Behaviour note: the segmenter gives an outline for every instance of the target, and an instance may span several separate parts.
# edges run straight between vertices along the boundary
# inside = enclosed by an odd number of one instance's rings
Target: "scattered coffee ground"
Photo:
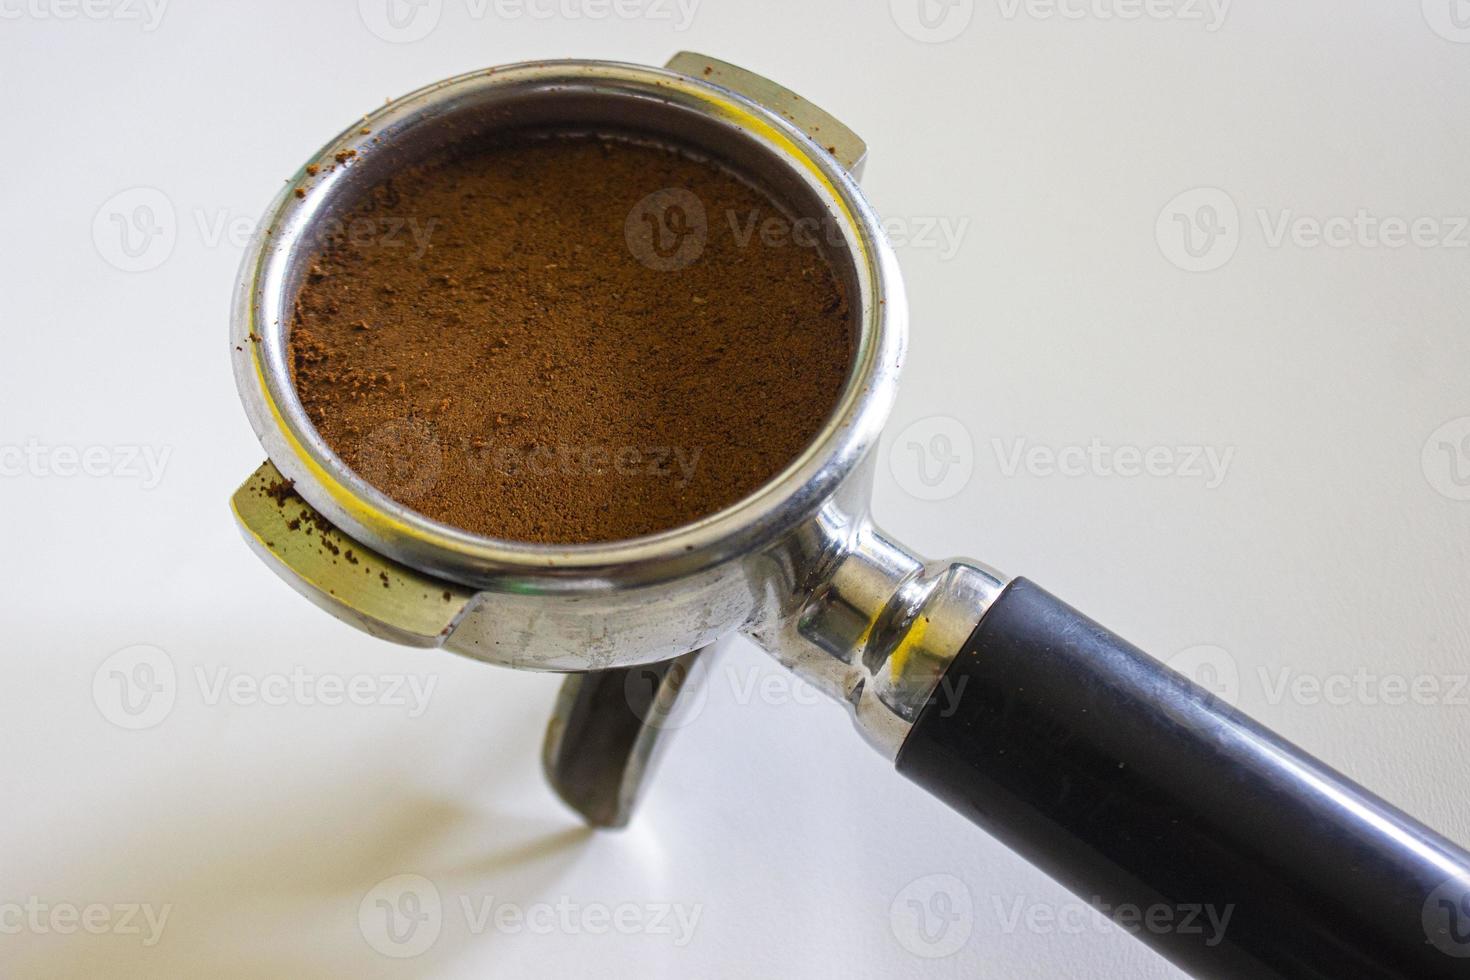
[[[324,243],[298,293],[289,341],[295,382],[308,414],[328,444],[356,471],[391,497],[440,522],[499,539],[566,544],[625,539],[682,526],[735,503],[784,469],[813,438],[835,406],[852,360],[848,305],[842,285],[811,240],[798,237],[769,198],[717,167],[657,147],[595,139],[554,138],[476,149],[399,174],[373,191]]]

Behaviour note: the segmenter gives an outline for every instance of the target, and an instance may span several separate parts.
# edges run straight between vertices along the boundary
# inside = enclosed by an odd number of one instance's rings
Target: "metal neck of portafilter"
[[[753,639],[799,677],[847,706],[862,737],[889,760],[895,758],[919,714],[932,699],[958,698],[960,691],[944,691],[946,669],[1009,581],[996,571],[970,560],[924,561],[896,542],[864,518],[829,560],[804,603],[772,625],[752,631]]]

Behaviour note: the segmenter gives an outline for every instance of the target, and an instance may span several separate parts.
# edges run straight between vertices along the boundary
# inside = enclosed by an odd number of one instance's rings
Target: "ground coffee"
[[[438,521],[492,537],[529,542],[576,543],[625,539],[688,524],[744,498],[794,460],[832,412],[853,356],[845,290],[813,242],[797,233],[767,197],[716,166],[663,149],[620,141],[555,138],[467,151],[395,176],[333,226],[297,295],[289,339],[294,379],[306,410],[325,440],[352,468],[393,498]]]

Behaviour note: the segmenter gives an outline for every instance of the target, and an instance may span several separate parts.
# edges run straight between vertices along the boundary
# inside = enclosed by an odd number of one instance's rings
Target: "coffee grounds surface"
[[[298,292],[289,334],[295,385],[310,418],[330,447],[355,471],[394,499],[440,522],[499,539],[564,544],[622,540],[686,525],[735,503],[781,472],[810,443],[836,405],[853,356],[845,290],[818,248],[762,193],[715,166],[659,148],[619,141],[557,138],[479,149],[395,175],[332,227]]]

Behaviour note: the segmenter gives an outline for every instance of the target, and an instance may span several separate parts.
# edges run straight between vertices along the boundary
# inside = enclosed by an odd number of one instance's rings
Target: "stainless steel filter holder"
[[[661,69],[587,60],[516,65],[453,78],[395,101],[335,138],[298,172],[274,203],[245,261],[234,305],[230,349],[243,402],[269,459],[234,495],[234,512],[248,542],[287,582],[334,615],[377,636],[410,646],[441,647],[494,665],[568,673],[546,741],[546,771],[557,792],[595,825],[626,822],[663,727],[697,656],[724,637],[741,632],[850,710],[859,732],[899,770],[1100,906],[1228,903],[1233,918],[1222,943],[1181,931],[1140,936],[1201,976],[1452,976],[1451,933],[1431,926],[1432,896],[1450,895],[1470,915],[1470,856],[1034,586],[968,560],[927,561],[873,526],[869,513],[875,447],[893,400],[908,314],[896,260],[855,180],[867,148],[835,118],[782,87],[735,66],[686,52]],[[509,127],[637,135],[718,159],[765,185],[793,215],[829,229],[830,259],[852,295],[856,360],[838,408],[806,452],[752,497],[695,524],[634,541],[560,547],[491,540],[436,523],[392,501],[344,465],[312,427],[293,388],[287,351],[289,308],[322,230],[380,180],[456,141]]]

